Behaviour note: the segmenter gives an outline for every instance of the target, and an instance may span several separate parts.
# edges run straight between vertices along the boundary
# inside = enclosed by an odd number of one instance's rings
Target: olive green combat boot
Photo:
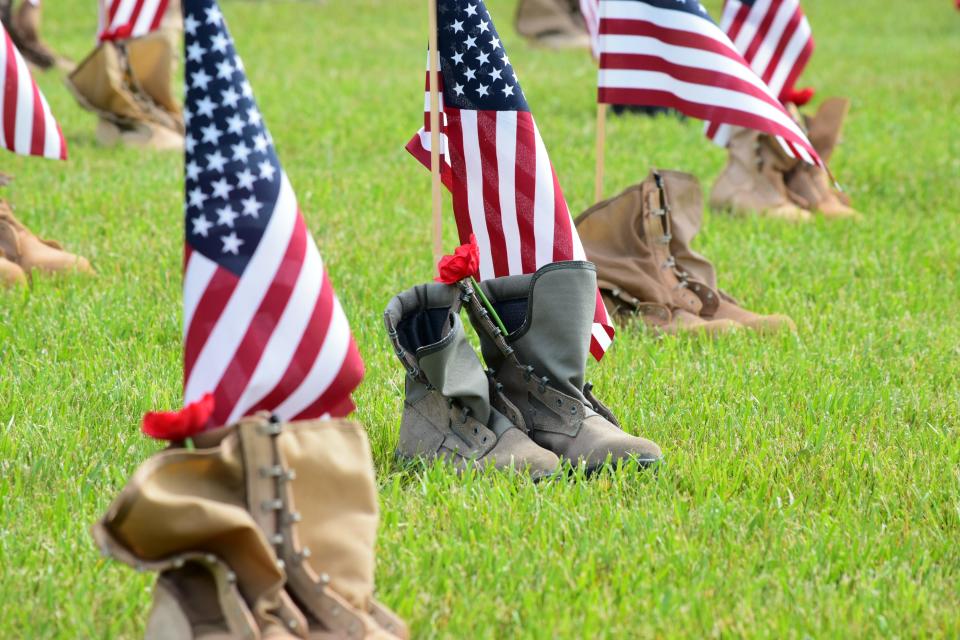
[[[385,311],[385,324],[396,354],[406,370],[404,411],[401,423],[398,453],[403,458],[449,459],[459,470],[471,465],[525,470],[536,480],[555,473],[559,466],[559,457],[534,443],[527,434],[519,413],[502,395],[486,374],[476,353],[466,340],[460,314],[464,299],[472,296],[472,290],[438,283],[417,286],[394,297]],[[491,397],[496,399],[496,409],[491,406]]]
[[[645,466],[661,459],[661,449],[651,441],[628,434],[621,429],[611,411],[592,395],[591,386],[585,382],[585,371],[596,300],[597,281],[594,264],[583,261],[567,261],[548,264],[533,274],[503,277],[485,281],[480,285],[501,319],[508,333],[505,337],[481,304],[472,301],[469,315],[480,336],[484,358],[503,390],[505,398],[518,408],[534,442],[575,464],[583,463],[589,471],[595,470],[611,458],[614,462],[632,457]]]

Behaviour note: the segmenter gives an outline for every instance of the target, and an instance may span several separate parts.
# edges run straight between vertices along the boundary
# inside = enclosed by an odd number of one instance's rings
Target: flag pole
[[[605,148],[607,106],[607,104],[598,101],[596,129],[596,163],[595,186],[595,195],[594,202],[599,202],[603,196]]]
[[[432,191],[432,221],[433,261],[435,268],[443,254],[442,233],[442,192],[440,160],[440,118],[438,54],[437,17],[437,0],[428,0],[429,43],[428,48],[429,65],[430,123],[431,157]]]

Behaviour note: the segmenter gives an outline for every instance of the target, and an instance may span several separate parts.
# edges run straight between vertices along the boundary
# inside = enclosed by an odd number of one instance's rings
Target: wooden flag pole
[[[438,52],[437,0],[428,0],[429,44],[428,57],[430,104],[431,175],[432,179],[433,258],[435,269],[443,254],[442,231],[442,191],[440,157],[441,138],[440,123],[439,78],[438,63],[439,59]]]
[[[595,194],[594,203],[599,202],[603,196],[605,149],[606,126],[607,104],[598,102],[596,130],[596,165],[595,188]]]

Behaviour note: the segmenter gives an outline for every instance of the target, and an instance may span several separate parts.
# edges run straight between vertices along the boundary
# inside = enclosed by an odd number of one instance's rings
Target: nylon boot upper
[[[497,278],[485,281],[480,285],[509,332],[504,337],[482,305],[473,298],[470,308],[470,317],[480,336],[483,355],[507,399],[518,409],[534,441],[575,464],[583,463],[589,471],[597,468],[610,458],[615,461],[633,458],[645,466],[657,462],[662,455],[658,446],[651,441],[624,433],[609,409],[593,396],[590,385],[585,383],[585,371],[596,301],[596,272],[592,263],[581,261],[550,263],[533,274]]]
[[[463,297],[471,294],[451,285],[431,283],[417,286],[394,297],[385,311],[385,323],[396,354],[406,370],[404,408],[401,422],[398,454],[406,458],[446,459],[462,470],[469,465],[526,470],[535,480],[555,473],[559,465],[557,456],[534,443],[525,433],[525,425],[517,420],[519,413],[503,400],[498,402],[500,410],[491,407],[491,398],[499,395],[496,385],[489,379],[477,355],[466,339],[460,315]]]
[[[542,45],[557,48],[590,48],[590,37],[580,14],[577,0],[519,0],[516,17],[516,26],[518,33]]]
[[[0,251],[6,259],[17,264],[27,275],[34,269],[50,273],[76,270],[80,272],[93,273],[93,269],[85,258],[75,255],[64,250],[60,244],[54,241],[39,238],[23,225],[14,215],[8,203],[4,200],[0,200]]]

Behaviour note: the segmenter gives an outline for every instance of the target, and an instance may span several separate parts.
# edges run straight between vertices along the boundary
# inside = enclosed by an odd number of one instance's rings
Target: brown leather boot
[[[50,273],[56,272],[77,271],[91,274],[94,272],[88,261],[84,258],[65,251],[59,243],[39,238],[16,219],[8,203],[4,200],[0,200],[0,249],[8,260],[15,262],[28,274],[35,269]]]
[[[670,236],[665,187],[658,185],[659,175],[651,173],[642,183],[630,187],[616,197],[598,203],[576,218],[576,225],[587,256],[596,265],[598,282],[608,309],[614,311],[614,317],[624,321],[639,316],[649,328],[659,333],[671,334],[693,332],[712,335],[738,328],[737,324],[728,320],[708,320],[700,317],[703,310],[716,305],[717,300],[703,299],[690,289],[688,282],[678,277],[670,246]]]
[[[22,1],[18,9],[12,12],[12,0],[3,9],[3,23],[12,40],[27,62],[41,70],[49,69],[58,64],[58,56],[41,40],[39,35],[41,15],[41,6],[32,4],[29,0]]]
[[[498,469],[512,469],[529,474],[534,479],[542,479],[557,472],[560,462],[557,456],[531,440],[522,417],[489,379],[477,355],[466,339],[460,316],[465,294],[458,287],[437,283],[417,286],[394,297],[390,302],[384,314],[386,328],[396,355],[406,371],[404,407],[397,453],[404,458],[442,459],[451,462],[459,470],[474,466],[481,469],[489,464]]]
[[[282,424],[260,414],[232,426],[194,436],[194,450],[175,446],[157,454],[141,466],[92,532],[103,552],[134,567],[162,572],[155,591],[155,603],[147,628],[147,638],[351,638],[391,640],[408,637],[402,621],[373,599],[374,543],[378,518],[377,497],[369,446],[362,426],[341,419]]]
[[[690,289],[704,301],[701,317],[710,320],[727,320],[760,332],[771,332],[783,329],[796,330],[793,320],[782,314],[763,315],[744,309],[731,297],[718,288],[715,267],[703,256],[691,249],[693,241],[703,225],[703,198],[699,182],[693,175],[672,171],[661,171],[667,197],[671,235],[670,251],[675,260],[679,277],[690,282]]]
[[[799,161],[786,156],[775,140],[752,129],[734,127],[728,146],[728,163],[713,185],[709,203],[713,209],[729,211],[739,215],[756,215],[792,221],[810,221],[812,217],[810,211],[803,207],[797,206],[791,198],[784,181],[784,174],[794,168]]]
[[[786,183],[790,191],[812,204],[812,208],[828,219],[847,218],[860,218],[860,214],[849,206],[850,202],[848,197],[834,187],[827,171],[822,168],[802,163],[787,175]],[[850,102],[844,98],[830,98],[822,103],[815,116],[806,118],[809,139],[824,162],[828,162],[839,141],[844,121],[849,110]]]
[[[484,359],[502,389],[504,398],[519,411],[533,441],[574,464],[583,464],[589,472],[608,462],[633,459],[645,467],[658,462],[662,456],[660,448],[652,441],[623,432],[611,411],[592,394],[592,385],[585,382],[586,364],[596,301],[597,280],[594,266],[585,260],[550,263],[533,274],[503,277],[487,280],[479,284],[502,321],[508,333],[505,337],[475,296],[470,296],[470,318],[479,335]]]
[[[579,11],[577,0],[519,0],[516,17],[516,30],[522,35],[538,44],[553,48],[587,48],[591,46],[590,37]]]
[[[172,51],[162,36],[148,37],[144,45],[134,44],[136,72],[128,54],[130,42],[120,45],[110,42],[100,43],[94,50],[64,81],[82,107],[96,114],[99,118],[96,137],[100,144],[111,146],[121,143],[132,146],[161,150],[182,150],[184,125],[179,109],[172,97],[165,98],[161,86],[165,66],[172,65]],[[159,99],[168,102],[177,109],[170,112],[141,87],[136,73],[140,73]]]

